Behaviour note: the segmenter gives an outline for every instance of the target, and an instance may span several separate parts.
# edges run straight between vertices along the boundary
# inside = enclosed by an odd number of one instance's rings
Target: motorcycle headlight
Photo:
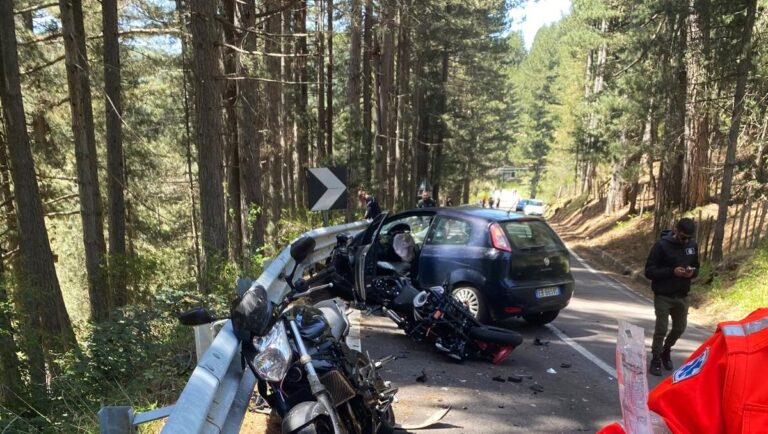
[[[282,380],[291,365],[292,353],[284,322],[280,320],[267,335],[255,339],[254,345],[258,353],[254,358],[253,365],[259,377],[265,380],[273,382],[277,382]]]

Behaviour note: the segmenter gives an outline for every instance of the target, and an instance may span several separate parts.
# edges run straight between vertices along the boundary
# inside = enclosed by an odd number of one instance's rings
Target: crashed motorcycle
[[[349,348],[345,341],[350,328],[345,305],[337,300],[324,300],[313,305],[291,303],[325,287],[310,288],[302,278],[292,282],[296,267],[285,279],[291,289],[280,303],[273,303],[263,286],[241,278],[237,285],[238,296],[231,305],[231,317],[234,331],[241,343],[242,360],[256,376],[258,392],[282,418],[282,432],[292,434],[391,433],[396,427],[392,405],[397,389],[380,377],[379,370],[388,360],[373,361],[359,351]],[[186,325],[202,325],[216,320],[205,309],[199,308],[180,315],[180,321]],[[291,246],[291,254],[296,264],[301,263],[314,249],[315,241],[309,238],[302,238]]]
[[[481,324],[463,304],[450,295],[451,289],[449,284],[418,290],[399,264],[385,261],[377,261],[375,249],[376,228],[384,219],[376,219],[367,229],[354,237],[339,235],[335,246],[325,266],[306,281],[311,285],[331,284],[331,295],[350,301],[353,307],[371,312],[381,311],[416,341],[431,342],[437,350],[454,360],[461,361],[471,358],[490,360],[495,364],[502,362],[514,348],[522,343],[522,335],[510,330]]]

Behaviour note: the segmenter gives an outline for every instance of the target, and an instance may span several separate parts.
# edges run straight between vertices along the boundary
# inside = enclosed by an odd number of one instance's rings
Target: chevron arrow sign
[[[309,168],[305,171],[307,190],[308,206],[311,211],[322,211],[334,209],[344,209],[347,207],[346,182],[346,168],[342,167],[332,167],[330,168]]]

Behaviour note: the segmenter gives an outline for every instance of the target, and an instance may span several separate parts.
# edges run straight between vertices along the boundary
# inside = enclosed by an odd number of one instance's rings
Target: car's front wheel
[[[477,288],[469,286],[459,286],[452,291],[453,297],[463,304],[476,319],[482,323],[486,322],[488,318],[488,313],[484,298]]]
[[[548,311],[539,313],[535,313],[523,314],[522,316],[525,321],[532,325],[544,325],[549,323],[553,321],[559,315],[559,309],[554,311]]]

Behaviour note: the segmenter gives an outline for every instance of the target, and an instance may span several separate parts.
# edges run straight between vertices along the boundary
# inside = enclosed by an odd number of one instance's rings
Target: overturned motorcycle
[[[305,285],[331,284],[331,294],[352,302],[355,307],[370,311],[381,310],[414,340],[432,342],[435,348],[454,360],[462,361],[472,357],[489,360],[496,364],[501,363],[513,349],[522,343],[522,335],[510,330],[481,324],[467,309],[463,304],[450,295],[450,284],[422,289],[415,288],[410,278],[403,274],[396,264],[376,260],[376,256],[371,247],[374,237],[367,231],[352,238],[345,235],[340,235],[325,267],[305,281]]]
[[[291,289],[279,303],[272,303],[264,287],[247,279],[239,279],[236,288],[238,296],[231,304],[231,317],[234,333],[240,339],[242,362],[256,375],[258,392],[282,418],[282,434],[369,434],[390,433],[399,428],[414,428],[397,426],[392,406],[397,389],[379,376],[379,370],[390,358],[374,361],[359,351],[350,348],[345,341],[350,329],[345,303],[335,300],[323,300],[313,305],[292,303],[324,287],[308,288],[301,279],[292,282],[296,267],[285,279]],[[183,313],[179,318],[184,325],[202,325],[216,320],[207,310],[200,308]],[[290,252],[297,266],[314,251],[315,241],[305,237],[291,246]],[[438,421],[448,410],[434,416],[427,425]]]

